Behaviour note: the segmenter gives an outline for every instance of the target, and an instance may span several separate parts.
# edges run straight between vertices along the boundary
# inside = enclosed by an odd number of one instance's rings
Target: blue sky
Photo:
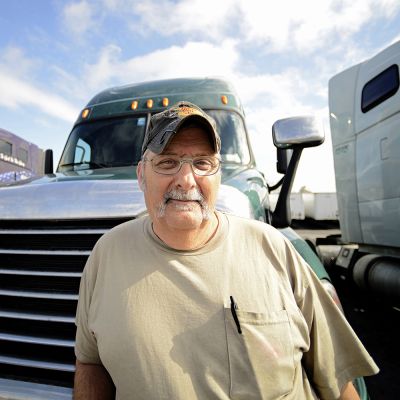
[[[277,118],[314,113],[323,119],[327,138],[322,147],[304,150],[294,188],[305,186],[316,191],[334,191],[334,180],[328,119],[328,79],[353,64],[363,61],[400,38],[400,2],[396,0],[278,0],[193,0],[189,1],[103,0],[66,1],[58,0],[30,0],[4,1],[0,2],[0,126],[44,148],[53,148],[57,163],[73,123],[79,112],[93,95],[107,87],[157,79],[200,76],[224,76],[234,83],[242,99],[247,116],[247,123],[259,165],[272,184],[278,177],[275,172],[275,150],[272,145],[271,126]]]

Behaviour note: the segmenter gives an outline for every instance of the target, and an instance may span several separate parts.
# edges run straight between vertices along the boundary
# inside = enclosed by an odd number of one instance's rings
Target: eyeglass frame
[[[215,156],[197,156],[190,158],[184,158],[176,157],[179,158],[179,168],[173,173],[164,173],[157,171],[154,169],[153,160],[158,157],[164,155],[160,154],[159,154],[150,159],[145,157],[141,158],[143,162],[150,161],[152,168],[153,171],[158,174],[167,176],[171,176],[176,174],[179,173],[184,163],[189,163],[191,167],[193,173],[197,176],[211,176],[216,174],[220,170],[222,162],[221,159]],[[196,168],[194,167],[193,162],[196,159],[201,159],[203,158],[212,159],[217,161],[218,165],[217,169],[214,172],[205,174],[199,174],[196,172]],[[169,157],[173,158],[176,156],[169,155],[165,155],[166,157],[170,156]]]

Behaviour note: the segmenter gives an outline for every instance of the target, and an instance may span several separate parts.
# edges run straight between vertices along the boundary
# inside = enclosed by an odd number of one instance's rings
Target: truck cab
[[[99,180],[99,178],[116,181],[126,179],[136,180],[136,168],[141,156],[141,146],[151,115],[160,111],[182,99],[201,105],[204,110],[215,119],[222,142],[221,156],[222,162],[222,189],[218,207],[248,217],[263,220],[269,219],[266,213],[269,208],[267,187],[263,175],[257,170],[245,126],[243,109],[236,94],[226,81],[214,79],[205,80],[174,80],[136,85],[104,91],[93,98],[82,112],[69,137],[57,168],[57,178],[62,179],[72,179]]]

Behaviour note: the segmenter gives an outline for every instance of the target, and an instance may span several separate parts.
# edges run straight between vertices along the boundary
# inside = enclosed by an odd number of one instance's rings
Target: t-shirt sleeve
[[[349,324],[341,311],[337,306],[312,270],[293,249],[290,253],[291,262],[296,269],[294,281],[295,285],[295,295],[299,309],[306,321],[309,330],[310,348],[303,355],[303,366],[314,389],[321,399],[338,399],[343,386],[357,377],[373,375],[380,371]]]
[[[93,333],[90,329],[89,322],[89,313],[95,282],[95,277],[97,269],[97,265],[96,264],[98,261],[95,247],[88,259],[81,278],[79,293],[79,297],[77,309],[75,323],[77,327],[75,346],[75,354],[77,359],[82,363],[97,364],[101,364],[96,339]]]

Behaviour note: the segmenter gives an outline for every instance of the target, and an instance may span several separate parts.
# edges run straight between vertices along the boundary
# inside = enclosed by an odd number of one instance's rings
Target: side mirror
[[[283,228],[289,226],[291,222],[290,205],[290,194],[295,175],[303,148],[317,146],[323,143],[324,139],[324,133],[322,123],[314,117],[304,116],[302,117],[295,117],[283,119],[276,121],[272,128],[273,141],[278,150],[278,156],[277,171],[285,174],[283,178],[276,207],[272,215],[272,225],[278,228]]]
[[[292,117],[279,120],[274,123],[272,129],[273,139],[274,145],[278,148],[284,148],[282,149],[299,147],[303,148],[317,146],[324,142],[324,132],[322,122],[318,119],[312,116],[301,116],[297,117]]]
[[[47,174],[53,174],[53,153],[52,149],[46,149],[44,155],[44,173]]]

